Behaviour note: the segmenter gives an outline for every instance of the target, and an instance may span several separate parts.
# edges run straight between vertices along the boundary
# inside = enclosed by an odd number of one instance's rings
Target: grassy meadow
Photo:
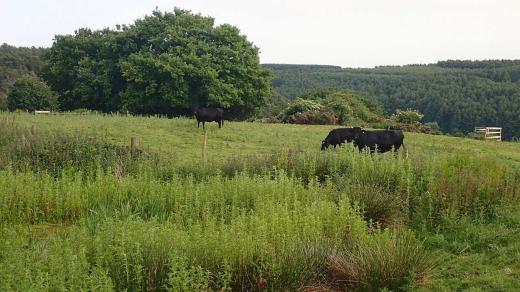
[[[416,290],[429,291],[474,290],[511,291],[520,290],[520,143],[497,143],[454,137],[407,133],[404,140],[410,156],[388,154],[374,155],[354,151],[351,145],[335,150],[319,151],[321,142],[333,126],[310,126],[226,121],[222,130],[214,123],[207,124],[207,163],[202,160],[203,131],[193,119],[97,115],[59,115],[39,116],[21,113],[0,113],[0,291],[41,291],[71,290],[182,291],[345,291]],[[140,150],[129,149],[130,137],[139,138]]]
[[[138,137],[141,145],[145,148],[165,155],[181,164],[201,159],[203,136],[202,124],[200,129],[196,129],[196,123],[195,119],[179,118],[171,119],[152,117],[115,116],[99,115],[62,115],[40,116],[28,114],[5,114],[0,117],[13,119],[17,125],[28,127],[34,126],[38,129],[47,130],[61,129],[69,132],[80,131],[88,135],[102,137],[111,143],[122,145],[129,145],[131,137]],[[267,124],[227,121],[221,130],[215,122],[207,124],[208,136],[208,159],[213,160],[222,160],[234,155],[264,154],[289,148],[308,152],[320,149],[322,141],[334,126],[281,124]],[[454,154],[483,155],[511,162],[520,166],[520,157],[519,144],[510,142],[494,143],[455,137],[426,135],[413,133],[406,133],[405,144],[409,149],[410,155],[417,158],[432,159],[449,156]]]

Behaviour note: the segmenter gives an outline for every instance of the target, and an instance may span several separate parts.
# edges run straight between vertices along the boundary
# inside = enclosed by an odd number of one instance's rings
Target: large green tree
[[[117,26],[116,30],[106,29],[98,31],[87,29],[80,29],[73,35],[57,36],[47,58],[47,65],[43,75],[53,89],[60,94],[60,101],[63,109],[88,108],[105,111],[127,110],[138,114],[173,114],[186,113],[193,106],[216,106],[225,108],[233,117],[242,118],[247,117],[266,102],[266,98],[269,94],[270,72],[259,65],[258,49],[235,27],[227,24],[215,26],[213,18],[203,16],[176,8],[172,13],[156,11],[130,25]]]

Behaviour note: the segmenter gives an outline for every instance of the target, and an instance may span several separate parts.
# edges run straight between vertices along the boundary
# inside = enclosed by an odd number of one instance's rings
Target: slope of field
[[[181,118],[173,119],[93,115],[40,115],[0,113],[0,291],[31,290],[177,291],[282,290],[377,291],[381,289],[439,291],[466,290],[517,291],[520,287],[520,143],[490,142],[444,136],[404,133],[410,157],[359,153],[348,146],[343,149],[320,151],[320,142],[332,127],[228,122],[220,130],[215,123],[207,125],[209,164],[202,163],[203,129],[197,129],[194,119]],[[144,153],[128,150],[130,137],[138,137]]]
[[[4,113],[0,117],[9,117],[15,120],[20,125],[29,127],[33,126],[43,129],[63,129],[67,131],[82,131],[90,135],[104,136],[115,144],[124,145],[129,145],[131,137],[137,137],[144,148],[159,152],[172,157],[179,162],[190,162],[201,158],[204,130],[197,128],[195,119],[180,118],[170,119],[152,117],[148,118],[104,115],[72,115],[62,114],[46,116],[37,116],[29,114],[13,114]],[[295,150],[312,151],[320,149],[322,141],[334,126],[248,123],[226,121],[223,128],[219,130],[216,123],[207,123],[208,137],[208,159],[213,160],[221,160],[233,155],[264,154],[288,148]],[[496,143],[463,138],[412,133],[406,133],[405,144],[409,149],[410,157],[434,159],[462,153],[470,155],[481,154],[520,165],[520,144],[508,142]]]

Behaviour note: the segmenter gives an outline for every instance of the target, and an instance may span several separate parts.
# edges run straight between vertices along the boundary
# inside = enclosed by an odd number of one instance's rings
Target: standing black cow
[[[376,149],[381,153],[389,151],[393,149],[396,153],[402,145],[405,151],[407,151],[403,141],[405,136],[401,130],[391,130],[369,131],[362,130],[359,134],[354,140],[354,145],[358,147],[359,151],[361,151],[366,148],[370,148],[369,149],[372,154]]]
[[[351,128],[339,128],[331,130],[327,136],[322,142],[321,150],[325,150],[331,145],[333,145],[335,149],[337,145],[342,145],[346,140],[348,144],[353,141],[361,132],[361,128],[357,127]]]
[[[224,123],[223,114],[223,110],[220,108],[197,108],[194,110],[194,114],[196,118],[198,127],[199,129],[201,121],[203,125],[203,130],[205,127],[205,122],[210,122],[214,121],[218,123],[220,129],[222,127]]]

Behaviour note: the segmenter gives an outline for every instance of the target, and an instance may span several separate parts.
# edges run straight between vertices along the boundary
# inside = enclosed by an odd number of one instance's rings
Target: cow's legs
[[[200,127],[200,121],[197,121],[197,125],[199,129]]]
[[[205,128],[205,121],[202,121],[203,127],[204,130]]]
[[[219,128],[221,128],[221,121],[218,121]]]

